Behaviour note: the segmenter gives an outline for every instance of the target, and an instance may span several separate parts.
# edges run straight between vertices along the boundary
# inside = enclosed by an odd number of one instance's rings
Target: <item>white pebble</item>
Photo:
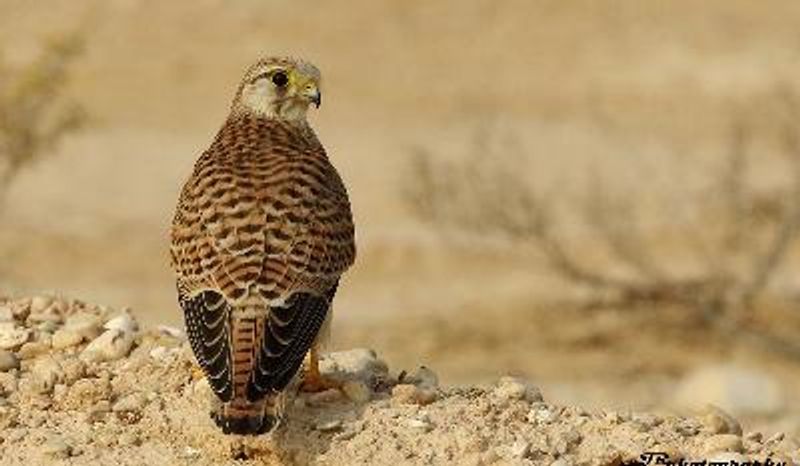
[[[41,450],[44,455],[49,456],[55,458],[66,458],[70,456],[71,450],[70,446],[62,439],[58,437],[52,437],[46,441]]]
[[[144,407],[145,403],[145,398],[142,394],[138,393],[133,393],[122,398],[115,402],[112,408],[112,412],[123,412],[140,411]]]
[[[138,330],[138,325],[131,315],[125,312],[110,320],[105,323],[104,328],[108,330],[112,330],[116,329],[128,333],[132,333]]]
[[[185,335],[183,331],[175,327],[164,325],[159,325],[155,328],[162,334],[178,339],[184,339]]]
[[[542,401],[542,396],[538,389],[522,379],[515,377],[506,376],[500,378],[494,392],[495,395],[502,400],[524,400],[530,402],[535,402]]]
[[[372,395],[370,388],[362,381],[354,380],[345,382],[342,386],[342,390],[350,400],[356,403],[365,403],[369,401]]]
[[[118,329],[110,329],[91,342],[83,351],[80,356],[83,359],[88,362],[99,362],[116,360],[126,356],[130,353],[134,342],[134,338],[132,334]]]
[[[30,336],[30,331],[27,329],[17,327],[14,323],[8,322],[0,323],[0,349],[8,350],[17,348],[26,342],[27,342]]]
[[[333,421],[324,422],[317,424],[316,429],[323,432],[331,432],[337,430],[341,428],[341,421],[335,420],[331,420]]]
[[[51,342],[51,346],[55,349],[62,349],[78,345],[83,342],[84,338],[82,335],[69,328],[61,328],[52,335]]]

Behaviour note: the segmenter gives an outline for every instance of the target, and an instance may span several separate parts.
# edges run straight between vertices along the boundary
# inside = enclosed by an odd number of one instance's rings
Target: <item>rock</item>
[[[421,366],[414,373],[403,380],[404,383],[409,383],[428,388],[437,388],[439,385],[439,380],[437,374],[425,366]]]
[[[105,415],[111,411],[110,403],[106,400],[100,400],[92,406],[87,412],[87,422],[93,422],[100,421]]]
[[[530,402],[539,402],[543,401],[542,395],[538,389],[522,379],[515,377],[506,376],[500,378],[493,392],[495,396],[504,401],[513,400],[522,400]]]
[[[71,452],[71,448],[64,440],[55,436],[48,439],[42,446],[41,450],[44,455],[49,457],[62,459],[70,456]]]
[[[742,435],[742,428],[738,421],[721,409],[712,405],[708,405],[705,410],[702,420],[706,430],[713,434],[729,434]]]
[[[316,425],[316,429],[322,432],[331,432],[341,429],[342,425],[341,421],[337,420],[328,421],[322,422]]]
[[[517,441],[510,445],[507,449],[508,453],[511,458],[519,459],[523,458],[527,456],[530,450],[530,444],[525,441]]]
[[[11,307],[7,305],[0,305],[0,323],[6,323],[10,322],[13,323],[15,319],[14,320],[14,315]]]
[[[763,435],[761,432],[753,431],[755,432],[750,432],[743,438],[748,441],[755,443],[761,443],[763,439]]]
[[[52,303],[52,298],[44,296],[36,296],[31,299],[30,304],[30,312],[33,314],[37,313],[41,313],[45,311],[49,308]]]
[[[392,389],[392,401],[399,403],[426,405],[435,401],[438,397],[438,393],[435,389],[417,386],[412,384],[397,384]]]
[[[385,362],[379,359],[373,350],[365,349],[353,349],[353,350],[331,353],[324,356],[320,361],[319,367],[322,374],[334,380],[343,382],[354,378],[370,383],[374,380],[381,378],[385,378],[388,374],[388,368]]]
[[[9,350],[17,349],[26,342],[27,342],[30,336],[30,330],[18,327],[12,322],[0,323],[0,349]]]
[[[140,393],[133,393],[122,398],[115,402],[112,408],[112,412],[130,412],[141,411],[146,402],[145,396]]]
[[[200,457],[202,453],[201,450],[188,446],[186,446],[183,450],[180,455],[182,458],[189,459],[195,459]]]
[[[119,330],[126,333],[135,333],[138,329],[138,325],[131,315],[124,311],[123,313],[111,319],[105,323],[104,328],[108,330]]]
[[[785,436],[786,435],[782,432],[777,432],[770,437],[763,443],[768,444],[775,444],[780,442],[784,440]]]
[[[423,417],[424,418],[413,418],[408,420],[407,425],[413,429],[426,433],[431,431],[433,429],[433,425],[431,423],[427,418]]]
[[[560,417],[557,409],[544,403],[537,403],[528,414],[527,417],[528,422],[540,425],[545,425],[554,422]]]
[[[711,454],[724,451],[741,453],[743,450],[742,440],[739,436],[731,434],[719,434],[708,438],[704,441],[703,451],[707,454]]]
[[[121,446],[134,446],[139,444],[139,439],[135,434],[125,432],[119,435],[117,439],[117,444]]]
[[[151,349],[149,353],[150,357],[158,361],[165,362],[169,361],[175,358],[179,351],[177,348],[169,348],[162,346],[158,346],[152,349]]]
[[[0,372],[5,372],[9,371],[13,369],[17,369],[20,367],[18,358],[11,352],[4,350],[0,350]]]
[[[320,392],[308,394],[306,400],[309,405],[315,406],[319,406],[333,403],[337,402],[341,400],[343,395],[341,391],[333,388],[329,389]]]
[[[85,312],[81,312],[68,317],[64,325],[64,329],[68,330],[73,333],[80,335],[83,339],[83,341],[91,341],[101,334],[101,323],[100,318],[93,314]]]
[[[31,388],[38,393],[47,393],[51,392],[56,383],[63,379],[63,371],[61,365],[52,357],[46,356],[36,360],[31,370],[32,379],[33,377]]]
[[[118,329],[109,329],[94,340],[84,349],[80,356],[83,359],[88,362],[99,362],[116,360],[126,356],[130,353],[134,342],[133,334],[124,332]]]
[[[46,353],[50,352],[50,345],[44,342],[36,341],[32,341],[24,344],[22,346],[18,351],[17,354],[19,358],[24,360],[31,359]]]
[[[180,339],[185,339],[185,335],[183,331],[175,327],[164,325],[158,325],[156,328],[159,333],[173,338]]]
[[[674,402],[680,407],[692,409],[696,409],[708,404],[717,406],[735,416],[750,415],[770,415],[780,412],[785,403],[779,384],[771,375],[755,370],[732,365],[717,365],[702,368],[691,373],[680,383],[676,391]]]
[[[62,349],[78,345],[84,341],[83,335],[67,327],[57,330],[53,335],[51,341],[51,346],[55,349]]]
[[[8,441],[15,443],[20,441],[24,439],[28,434],[27,429],[22,428],[18,428],[10,431],[7,436]]]
[[[342,386],[342,390],[349,400],[355,403],[366,403],[371,399],[372,393],[370,389],[363,381],[356,380],[345,381]]]

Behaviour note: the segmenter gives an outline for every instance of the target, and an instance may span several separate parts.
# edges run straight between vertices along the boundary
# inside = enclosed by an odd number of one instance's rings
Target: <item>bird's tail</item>
[[[236,397],[228,402],[224,402],[211,413],[212,418],[225,434],[252,435],[258,435],[269,432],[278,424],[280,417],[278,406],[278,395],[274,394],[257,401],[249,401],[244,398]]]

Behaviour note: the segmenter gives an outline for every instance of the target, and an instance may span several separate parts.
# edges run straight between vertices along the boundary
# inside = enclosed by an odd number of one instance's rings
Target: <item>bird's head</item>
[[[310,103],[319,108],[321,101],[320,84],[321,78],[319,70],[312,63],[292,58],[263,58],[253,65],[246,71],[233,103],[233,111],[250,113],[265,117],[286,120],[304,120]]]

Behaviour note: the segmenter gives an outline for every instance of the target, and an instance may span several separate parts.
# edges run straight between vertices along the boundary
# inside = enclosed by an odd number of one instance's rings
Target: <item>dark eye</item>
[[[272,81],[276,86],[281,87],[285,86],[288,82],[288,78],[285,72],[281,71],[276,71],[272,76]]]

